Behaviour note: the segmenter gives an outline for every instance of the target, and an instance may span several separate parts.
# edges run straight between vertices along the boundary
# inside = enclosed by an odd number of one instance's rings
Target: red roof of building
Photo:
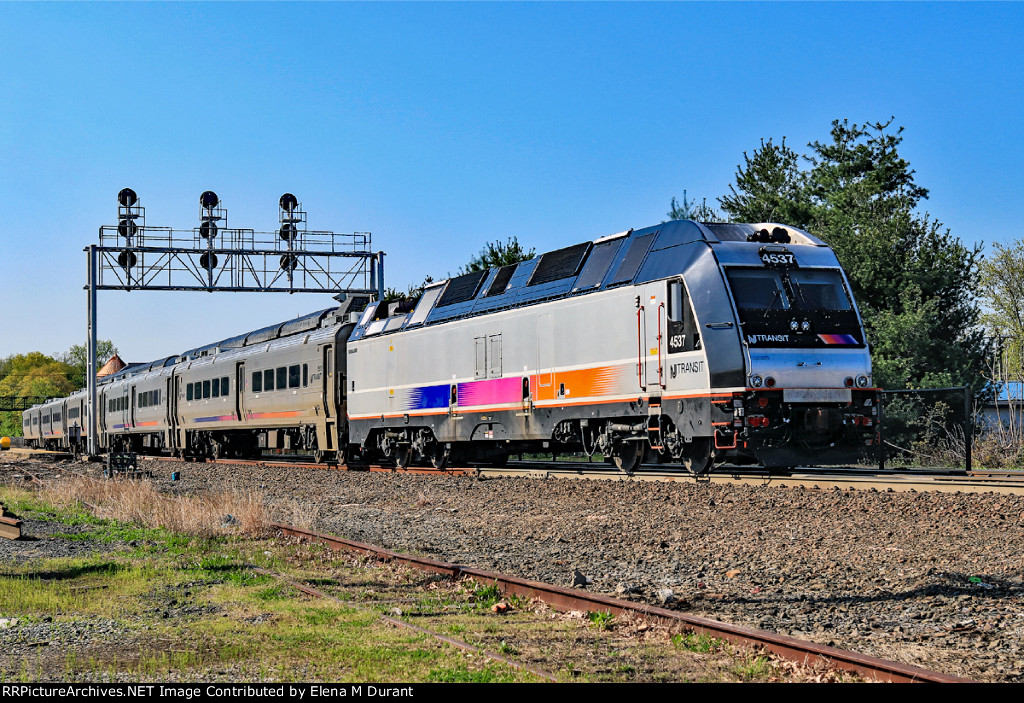
[[[97,373],[97,378],[100,378],[114,374],[126,367],[125,362],[116,354],[107,361]]]

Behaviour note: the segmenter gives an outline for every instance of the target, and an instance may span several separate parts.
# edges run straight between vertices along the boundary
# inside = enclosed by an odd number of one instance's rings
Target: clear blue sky
[[[278,196],[290,190],[305,204],[311,228],[373,232],[375,248],[387,251],[387,282],[396,287],[455,271],[487,242],[513,235],[542,251],[665,219],[672,196],[716,197],[725,193],[743,154],[769,136],[802,150],[809,140],[826,139],[833,118],[875,122],[894,116],[906,129],[902,151],[932,195],[925,207],[967,242],[1009,241],[1021,236],[1017,209],[1024,172],[1022,81],[1024,74],[1024,5],[1013,3],[795,3],[404,4],[302,3],[0,3],[0,193],[2,238],[0,356],[36,350],[54,354],[86,339],[85,246],[96,241],[99,225],[116,224],[116,193],[127,185],[139,192],[150,224],[189,229],[198,223],[198,195],[216,189],[234,226],[270,230],[276,226]],[[100,293],[99,337],[112,339],[129,362],[153,359],[330,305],[327,295]]]

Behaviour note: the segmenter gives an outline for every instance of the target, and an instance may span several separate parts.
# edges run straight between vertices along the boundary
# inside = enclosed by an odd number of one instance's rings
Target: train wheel
[[[695,438],[686,448],[683,459],[683,463],[686,469],[691,473],[695,475],[700,475],[705,473],[709,470],[713,463],[713,459],[712,442],[711,438]]]
[[[644,455],[644,447],[642,442],[638,441],[624,441],[619,444],[616,452],[613,456],[614,463],[618,469],[628,474],[634,473],[641,463]]]
[[[320,449],[315,449],[312,454],[314,462],[318,464],[324,463],[325,455],[324,451]]]
[[[429,458],[431,464],[435,469],[442,470],[446,468],[449,462],[450,456],[450,450],[449,448],[437,446],[430,454]]]
[[[396,445],[394,456],[397,467],[403,469],[407,468],[411,465],[414,453],[412,447],[409,445]]]

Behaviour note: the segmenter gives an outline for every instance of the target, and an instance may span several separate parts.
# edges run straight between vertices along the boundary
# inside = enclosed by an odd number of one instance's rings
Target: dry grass
[[[224,492],[208,496],[170,496],[159,493],[151,483],[131,480],[101,480],[84,477],[79,477],[51,485],[42,491],[45,499],[61,506],[72,506],[78,503],[86,503],[97,517],[168,529],[175,532],[204,537],[242,532],[256,536],[268,534],[269,510],[262,495],[254,492]]]
[[[304,503],[290,498],[278,511],[284,522],[293,526],[306,529],[312,529],[321,517],[322,511],[322,506],[318,503]]]

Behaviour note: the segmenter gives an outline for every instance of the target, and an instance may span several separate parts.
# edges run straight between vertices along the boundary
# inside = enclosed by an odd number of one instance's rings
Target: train
[[[769,468],[846,464],[864,458],[876,444],[880,390],[873,384],[869,346],[848,279],[831,247],[803,229],[777,223],[705,223],[677,220],[582,242],[511,265],[470,272],[427,285],[415,299],[369,300],[362,311],[344,304],[119,372],[99,384],[99,444],[105,450],[207,457],[256,457],[266,449],[290,449],[309,454],[318,462],[386,461],[403,468],[419,462],[442,470],[453,462],[503,465],[511,455],[536,452],[598,455],[628,474],[647,462],[675,465],[699,475],[720,464],[756,464]],[[84,391],[34,407],[23,414],[25,437],[31,446],[72,449],[82,447],[87,408]]]

